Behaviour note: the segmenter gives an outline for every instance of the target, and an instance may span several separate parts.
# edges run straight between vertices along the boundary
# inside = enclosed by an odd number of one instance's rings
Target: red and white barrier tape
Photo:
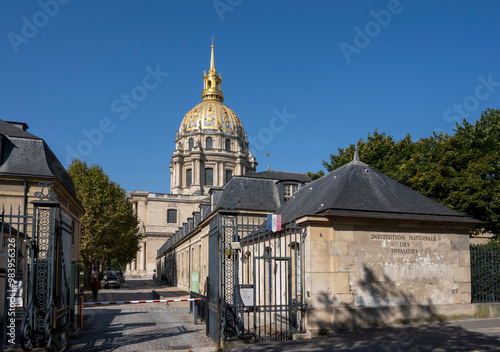
[[[151,303],[172,302],[179,302],[194,301],[198,301],[202,299],[200,298],[195,298],[191,299],[176,299],[154,300],[149,300],[129,301],[125,301],[103,302],[83,302],[84,306],[105,305],[109,305],[128,304],[147,303]]]

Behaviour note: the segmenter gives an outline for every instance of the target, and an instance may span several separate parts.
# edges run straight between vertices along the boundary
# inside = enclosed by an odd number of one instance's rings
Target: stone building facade
[[[139,232],[142,238],[136,260],[127,266],[126,275],[137,277],[152,277],[156,268],[155,260],[159,247],[173,235],[194,212],[199,210],[200,204],[208,201],[210,188],[222,187],[232,176],[251,174],[255,172],[257,162],[249,150],[247,137],[240,119],[224,102],[224,95],[221,90],[222,77],[215,69],[214,46],[212,45],[209,71],[203,75],[204,88],[201,95],[202,101],[185,114],[175,137],[175,148],[171,158],[170,168],[171,180],[171,194],[136,191],[130,193],[129,198],[133,204],[135,213],[139,220]]]

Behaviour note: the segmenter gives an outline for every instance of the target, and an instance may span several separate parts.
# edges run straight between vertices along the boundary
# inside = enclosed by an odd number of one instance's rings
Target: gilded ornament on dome
[[[208,107],[208,114],[212,115],[214,111],[213,109],[213,105],[211,103]]]
[[[206,121],[208,126],[212,126],[214,121],[214,118],[211,116],[210,116],[206,118]]]

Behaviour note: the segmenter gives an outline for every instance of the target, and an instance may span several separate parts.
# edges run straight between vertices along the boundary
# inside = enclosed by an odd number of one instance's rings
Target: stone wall
[[[338,329],[412,321],[440,316],[447,317],[473,315],[473,308],[470,304],[470,265],[469,240],[467,231],[458,227],[444,227],[436,223],[431,224],[405,221],[353,221],[309,226],[306,247],[306,298],[309,309],[308,318],[308,329],[315,330],[321,328]]]

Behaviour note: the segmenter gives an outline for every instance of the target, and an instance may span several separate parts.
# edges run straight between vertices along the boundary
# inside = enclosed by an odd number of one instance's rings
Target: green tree
[[[388,136],[384,133],[379,133],[377,129],[373,134],[368,134],[366,141],[361,138],[356,145],[350,144],[346,149],[338,148],[338,155],[330,155],[330,161],[323,161],[324,168],[329,172],[342,166],[353,160],[355,150],[357,150],[363,162],[397,180],[404,178],[404,176],[401,172],[401,167],[411,156],[415,148],[415,146],[409,134],[403,139],[396,142],[392,136]],[[313,180],[323,176],[324,172],[321,170],[316,173],[307,173]]]
[[[116,183],[110,180],[99,165],[88,166],[85,162],[75,159],[68,168],[68,172],[73,180],[78,198],[85,209],[85,213],[82,217],[81,236],[81,259],[85,268],[98,267],[100,271],[112,263],[123,266],[134,259],[139,248],[139,236],[137,232],[137,221],[132,210],[132,205],[128,201],[124,190]]]
[[[339,148],[337,155],[330,155],[330,162],[322,161],[327,171],[332,171],[352,160],[355,148],[357,149],[361,160],[383,173],[408,186],[414,190],[450,208],[484,222],[483,229],[500,237],[500,110],[490,109],[482,113],[480,120],[471,125],[464,119],[462,125],[456,124],[454,136],[443,133],[434,133],[429,137],[413,142],[410,135],[396,142],[393,138],[377,131],[368,136],[367,140],[360,139],[356,146],[352,144],[345,149]],[[321,171],[315,174],[309,173],[313,178],[321,177]]]

